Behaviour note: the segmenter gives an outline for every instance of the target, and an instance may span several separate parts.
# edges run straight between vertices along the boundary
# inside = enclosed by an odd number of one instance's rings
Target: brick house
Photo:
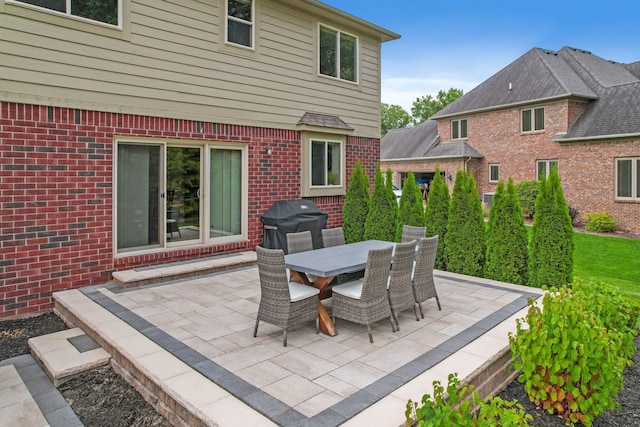
[[[640,235],[640,62],[625,64],[605,60],[588,52],[568,47],[555,52],[534,48],[417,127],[391,131],[381,140],[381,163],[393,170],[395,185],[400,185],[408,171],[414,171],[416,178],[431,179],[437,162],[452,188],[456,170],[464,169],[472,173],[477,182],[479,193],[485,201],[490,201],[498,181],[510,177],[516,182],[536,179],[557,165],[568,205],[579,211],[578,221],[584,221],[584,214],[606,210],[616,218],[620,229]]]
[[[0,205],[0,317],[20,317],[52,308],[52,292],[106,282],[114,271],[248,250],[263,242],[261,216],[275,200],[307,198],[329,213],[329,227],[340,224],[347,179],[358,158],[372,175],[379,158],[380,44],[400,37],[396,34],[315,0],[299,0],[107,1],[89,10],[84,2],[45,2],[29,0],[3,0],[0,4]]]

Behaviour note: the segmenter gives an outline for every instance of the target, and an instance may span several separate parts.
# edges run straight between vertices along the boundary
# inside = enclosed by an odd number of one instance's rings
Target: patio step
[[[148,267],[134,268],[136,269],[115,272],[112,274],[114,282],[121,288],[129,288],[180,279],[232,269],[256,265],[257,259],[255,251],[247,251],[187,261],[162,264]]]
[[[28,339],[28,343],[33,356],[41,365],[53,383],[57,387],[72,378],[86,371],[105,364],[109,362],[110,355],[79,328],[71,329]]]

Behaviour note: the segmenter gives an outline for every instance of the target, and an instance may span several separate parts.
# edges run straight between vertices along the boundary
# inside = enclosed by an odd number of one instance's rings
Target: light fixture
[[[265,152],[267,155],[271,155],[272,153],[272,148],[268,145],[267,144],[264,148]]]

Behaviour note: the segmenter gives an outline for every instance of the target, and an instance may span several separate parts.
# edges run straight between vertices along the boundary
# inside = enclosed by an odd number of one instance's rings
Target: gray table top
[[[321,277],[329,277],[351,272],[365,269],[369,250],[374,249],[379,249],[391,246],[395,246],[395,242],[390,242],[375,240],[365,241],[342,245],[285,255],[285,265],[289,269]]]

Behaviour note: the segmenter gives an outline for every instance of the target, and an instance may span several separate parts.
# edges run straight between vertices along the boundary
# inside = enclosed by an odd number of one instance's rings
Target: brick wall
[[[300,134],[296,131],[248,127],[201,122],[8,103],[1,103],[0,108],[0,205],[2,210],[0,225],[0,317],[19,317],[46,311],[52,307],[52,292],[106,282],[113,271],[252,249],[262,242],[263,230],[259,217],[277,199],[300,199]],[[235,142],[249,145],[248,240],[229,244],[186,247],[150,253],[113,258],[113,202],[112,195],[114,135],[143,137]],[[356,158],[360,158],[367,170],[373,170],[379,156],[379,140],[349,137],[347,145],[347,174],[351,173]],[[329,227],[341,225],[343,196],[312,198],[320,208],[329,212]],[[273,147],[272,155],[264,156],[264,145]]]

